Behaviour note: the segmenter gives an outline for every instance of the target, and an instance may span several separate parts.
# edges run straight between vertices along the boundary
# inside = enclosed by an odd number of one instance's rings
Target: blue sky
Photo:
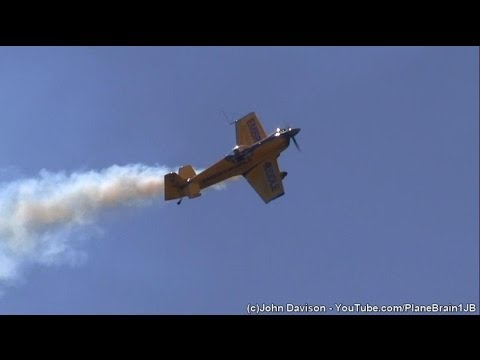
[[[199,199],[165,203],[161,196],[145,207],[128,207],[106,212],[75,246],[89,255],[80,265],[29,266],[20,280],[7,288],[0,300],[0,313],[33,314],[245,314],[247,303],[350,304],[357,303],[383,304],[478,303],[479,291],[479,141],[479,48],[467,47],[1,47],[0,52],[0,182],[37,176],[40,170],[74,172],[138,163],[173,167],[188,164],[205,169],[233,148],[235,140],[234,127],[228,125],[221,112],[238,117],[255,110],[267,132],[287,124],[303,129],[297,137],[302,153],[290,146],[279,159],[280,169],[289,173],[284,181],[285,195],[266,206],[245,180],[234,182],[222,191],[208,191]]]

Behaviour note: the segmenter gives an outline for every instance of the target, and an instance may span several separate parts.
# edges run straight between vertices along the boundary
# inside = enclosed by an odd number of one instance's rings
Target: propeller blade
[[[292,139],[298,151],[302,151],[301,150],[294,136],[292,136]]]

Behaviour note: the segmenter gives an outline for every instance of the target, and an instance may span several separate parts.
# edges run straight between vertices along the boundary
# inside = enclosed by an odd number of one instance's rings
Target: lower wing
[[[267,203],[285,194],[284,191],[282,181],[282,177],[277,162],[276,157],[272,157],[263,161],[243,175],[265,203]]]

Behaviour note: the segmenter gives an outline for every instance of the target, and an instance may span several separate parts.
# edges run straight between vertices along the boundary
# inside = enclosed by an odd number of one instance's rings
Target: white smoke
[[[95,221],[103,210],[120,206],[145,204],[149,200],[159,197],[163,200],[164,186],[164,174],[174,170],[163,167],[151,167],[139,164],[120,166],[115,165],[100,171],[77,172],[69,174],[63,173],[53,173],[42,170],[37,178],[23,179],[6,183],[0,183],[0,297],[2,292],[1,285],[11,285],[20,279],[24,268],[29,265],[36,264],[46,265],[68,263],[74,265],[82,262],[87,255],[75,245],[80,241],[102,231],[95,225]],[[225,188],[225,183],[240,178],[235,177],[211,187],[217,190]]]
[[[37,263],[44,264],[77,263],[83,260],[86,254],[75,248],[75,242],[89,236],[91,232],[96,230],[92,224],[102,210],[123,205],[137,205],[155,197],[163,196],[164,186],[164,174],[172,170],[162,167],[151,167],[138,165],[113,166],[98,172],[92,171],[70,174],[41,171],[37,178],[20,180],[0,185],[0,283],[6,284],[14,282],[21,274],[24,266]]]

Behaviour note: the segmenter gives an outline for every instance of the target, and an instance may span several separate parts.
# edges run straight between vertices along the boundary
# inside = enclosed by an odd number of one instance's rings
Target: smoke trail
[[[138,165],[113,166],[98,172],[92,171],[73,174],[40,172],[39,177],[34,179],[26,179],[0,185],[0,283],[8,284],[19,278],[24,265],[37,263],[46,264],[56,264],[64,262],[74,264],[81,261],[86,255],[73,247],[74,243],[96,229],[83,225],[91,225],[101,210],[123,205],[137,205],[164,193],[163,175],[170,169],[162,167],[150,167]]]
[[[75,247],[77,242],[89,237],[100,230],[94,226],[94,221],[103,210],[124,205],[140,205],[158,196],[163,196],[164,188],[164,174],[172,170],[165,167],[150,167],[139,164],[124,166],[112,166],[104,170],[70,174],[41,171],[37,178],[19,180],[12,182],[0,184],[0,285],[10,285],[20,278],[24,267],[33,264],[59,264],[64,263],[77,264],[84,260],[86,254]],[[239,177],[235,177],[211,187],[218,190],[225,188],[226,183]],[[0,296],[3,291],[0,286]]]

